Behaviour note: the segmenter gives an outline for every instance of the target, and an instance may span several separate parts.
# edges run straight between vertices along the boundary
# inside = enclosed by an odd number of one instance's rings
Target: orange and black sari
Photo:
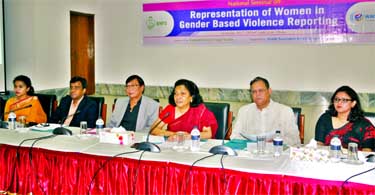
[[[43,123],[47,122],[47,118],[45,113],[37,97],[35,96],[30,96],[25,98],[18,100],[14,97],[10,98],[6,103],[4,113],[5,113],[4,118],[6,121],[8,118],[8,113],[13,110],[16,110],[15,113],[17,117],[17,122],[20,116],[26,116],[26,122],[28,123],[32,122],[37,123]],[[32,105],[29,108],[28,106]]]

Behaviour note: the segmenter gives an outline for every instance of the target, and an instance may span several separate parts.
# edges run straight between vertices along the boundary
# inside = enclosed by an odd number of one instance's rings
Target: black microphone
[[[56,135],[72,135],[72,131],[68,129],[63,127],[63,124],[64,122],[67,118],[75,116],[75,115],[80,113],[80,110],[76,111],[75,113],[68,115],[61,120],[60,123],[60,127],[55,128],[52,133]]]
[[[135,150],[146,151],[158,153],[160,152],[160,148],[156,144],[149,142],[149,137],[150,135],[157,126],[171,114],[168,111],[164,116],[164,117],[159,120],[149,131],[147,135],[146,141],[144,142],[136,143],[132,145],[132,149],[133,148],[137,149]]]
[[[31,107],[33,106],[30,104],[29,105],[19,108],[14,109],[4,113],[4,115],[6,114],[10,114],[9,113],[21,110]]]
[[[9,124],[5,124],[5,120],[3,123],[2,119],[4,115],[9,114],[12,112],[18,111],[21,110],[32,107],[32,104],[28,104],[30,105],[27,105],[23,107],[14,109],[7,112],[2,113],[0,116],[0,123],[1,121],[0,127],[3,128],[7,128],[7,125]]]
[[[222,140],[222,144],[220,145],[215,146],[210,149],[209,152],[215,155],[217,154],[224,155],[237,156],[237,152],[231,148],[227,146],[224,145],[225,136],[227,133],[230,127],[228,127],[223,136]]]

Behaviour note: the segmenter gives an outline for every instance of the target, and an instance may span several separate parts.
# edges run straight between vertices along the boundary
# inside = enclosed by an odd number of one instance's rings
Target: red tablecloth
[[[138,160],[123,158],[114,158],[100,171],[93,184],[90,193],[95,194],[132,194],[135,186],[135,194],[185,194],[185,188],[188,194],[301,194],[375,194],[375,186],[352,183],[347,183],[342,191],[340,187],[342,182],[329,181],[283,175],[260,174],[215,168],[194,167],[189,175],[190,166],[183,165],[169,162],[141,161],[138,168]],[[16,173],[9,191],[24,194],[31,192],[35,194],[89,194],[89,185],[94,173],[109,157],[91,155],[76,153],[54,151],[34,148],[32,154],[32,166],[29,159],[29,147],[20,149],[20,160],[16,167]],[[0,190],[6,190],[10,184],[16,153],[16,146],[0,145]],[[138,170],[137,181],[134,180]]]

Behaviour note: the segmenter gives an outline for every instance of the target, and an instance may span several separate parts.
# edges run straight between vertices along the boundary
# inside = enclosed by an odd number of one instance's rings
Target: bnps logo
[[[364,2],[356,3],[351,7],[349,8],[345,17],[346,22],[349,28],[353,31],[359,33],[374,33],[375,31],[375,1],[371,2]]]
[[[156,20],[151,16],[150,15],[147,19],[146,24],[148,29],[150,30],[157,26],[165,26],[167,25],[167,21],[161,20]]]
[[[155,27],[156,23],[156,22],[153,18],[152,16],[149,16],[146,22],[147,28],[150,30]]]
[[[359,22],[360,21],[364,18],[363,17],[362,13],[357,13],[353,15],[353,18],[354,20]]]
[[[165,11],[151,11],[149,12],[144,12],[143,15],[143,33],[144,37],[167,36],[173,29],[174,25],[174,20],[172,16],[169,12]]]

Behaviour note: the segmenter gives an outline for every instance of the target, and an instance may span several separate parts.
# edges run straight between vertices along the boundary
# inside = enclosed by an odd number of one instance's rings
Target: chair
[[[115,98],[113,103],[112,106],[112,114],[114,110],[115,109],[115,105],[117,100],[117,98]]]
[[[367,119],[371,121],[371,122],[375,127],[375,113],[373,112],[365,112],[364,115]]]
[[[230,104],[226,103],[225,103],[224,103],[204,102],[205,106],[214,114],[218,124],[218,128],[216,133],[215,138],[218,139],[228,138],[230,136],[232,124],[232,118],[233,114],[230,110]]]
[[[6,100],[4,100],[1,96],[0,98],[0,112],[1,116],[0,120],[1,122],[4,118],[4,113]]]
[[[299,131],[301,144],[305,143],[304,142],[304,127],[305,117],[302,113],[302,109],[301,108],[293,107],[292,109],[295,117],[296,119],[297,124]]]
[[[98,107],[98,119],[100,115],[104,122],[104,124],[106,124],[107,110],[107,104],[105,104],[105,98],[103,97],[99,97],[89,96],[89,98],[97,103]]]
[[[56,110],[57,106],[57,99],[56,95],[46,94],[35,94],[35,96],[37,96],[40,103],[47,117],[47,121],[49,121],[51,116],[52,116],[53,112]]]

